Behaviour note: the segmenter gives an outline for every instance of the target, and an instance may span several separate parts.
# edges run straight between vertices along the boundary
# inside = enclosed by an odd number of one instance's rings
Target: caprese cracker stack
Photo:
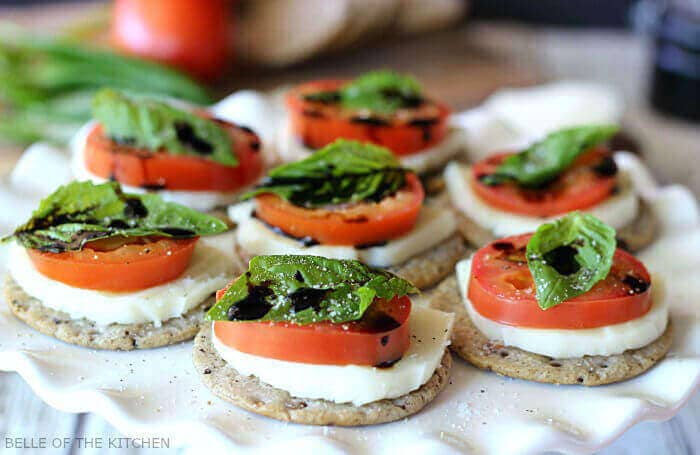
[[[234,271],[231,255],[215,244],[199,240],[199,236],[221,233],[227,229],[226,224],[217,218],[174,203],[165,202],[155,194],[124,194],[118,183],[73,182],[60,188],[43,200],[27,222],[20,226],[3,241],[16,240],[10,248],[4,292],[7,303],[17,317],[38,331],[69,343],[100,349],[127,350],[166,345],[194,337],[207,311],[214,302],[214,293],[224,285]]]
[[[451,127],[448,122],[450,111],[444,104],[426,97],[420,83],[410,76],[384,70],[368,72],[352,80],[319,80],[299,85],[288,93],[286,100],[289,121],[287,126],[281,130],[282,136],[280,150],[283,159],[290,161],[302,158],[340,138],[373,143],[387,148],[400,158],[402,165],[422,174],[442,169],[448,160],[462,150],[464,141],[459,130]]]
[[[308,424],[355,426],[393,421],[418,412],[432,400],[448,382],[451,358],[447,349],[454,315],[420,306],[413,306],[408,295],[418,291],[411,283],[388,272],[372,268],[354,260],[337,260],[314,256],[256,256],[250,262],[248,271],[217,293],[217,302],[206,315],[211,324],[205,325],[195,339],[193,360],[203,382],[217,396],[247,410],[282,420]]]
[[[95,119],[73,143],[73,168],[76,179],[93,181],[100,183],[109,180],[119,181],[129,192],[151,192],[159,194],[165,200],[180,203],[204,212],[235,202],[240,192],[252,186],[264,172],[264,164],[258,136],[249,129],[210,117],[203,110],[195,111],[177,107],[173,103],[128,94],[104,88],[96,96],[93,103],[93,115]]]
[[[621,245],[633,251],[640,249],[651,242],[655,234],[655,221],[649,209],[641,203],[633,187],[630,175],[618,169],[612,154],[603,144],[617,132],[617,127],[609,125],[590,125],[557,130],[519,153],[499,153],[467,167],[452,161],[443,173],[451,203],[461,213],[460,229],[466,238],[478,247],[499,237],[534,231],[541,223],[553,220],[575,210],[581,210],[592,214],[618,230]]]
[[[621,381],[641,374],[662,359],[670,347],[672,339],[667,298],[657,276],[653,280],[642,263],[616,245],[614,229],[589,214],[575,212],[551,223],[542,225],[534,234],[522,234],[497,240],[480,249],[469,259],[461,261],[456,268],[457,279],[446,279],[428,299],[433,306],[456,314],[452,345],[456,353],[476,366],[508,376],[542,382],[593,386]]]
[[[242,197],[254,199],[229,207],[229,217],[238,224],[236,235],[240,255],[245,259],[255,255],[284,254],[315,255],[339,259],[356,259],[373,266],[388,267],[420,288],[434,284],[452,272],[454,264],[463,256],[465,249],[452,212],[447,209],[423,205],[424,191],[418,177],[412,172],[402,167],[400,163],[386,148],[345,140],[338,140],[302,160],[277,167],[252,191]]]

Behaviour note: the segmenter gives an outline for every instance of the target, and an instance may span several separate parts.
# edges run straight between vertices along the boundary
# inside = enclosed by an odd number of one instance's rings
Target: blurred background
[[[626,141],[620,146],[642,154],[660,181],[683,183],[700,196],[700,124],[700,1],[691,0],[367,0],[117,0],[112,2],[88,0],[0,0],[0,175],[6,174],[29,143],[42,140],[63,144],[88,117],[91,94],[103,84],[183,98],[206,105],[238,89],[268,90],[310,79],[353,76],[370,69],[389,68],[414,74],[434,97],[445,100],[457,111],[473,108],[493,93],[505,87],[523,87],[560,79],[595,81],[612,87],[624,102],[623,129]],[[44,432],[47,427],[67,436],[116,435],[116,430],[97,416],[65,414],[46,407],[14,373],[0,375],[0,436]],[[605,453],[699,453],[700,398],[696,397],[675,419],[661,424],[647,423],[633,429]]]

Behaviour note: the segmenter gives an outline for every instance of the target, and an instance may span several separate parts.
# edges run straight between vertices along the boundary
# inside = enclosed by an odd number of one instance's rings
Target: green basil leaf
[[[534,280],[538,304],[544,311],[572,298],[587,292],[598,282],[606,278],[611,268],[616,245],[615,230],[592,215],[579,212],[574,212],[554,222],[541,225],[528,242],[526,254],[528,265]]]
[[[159,236],[177,238],[190,238],[195,236],[217,234],[225,231],[227,227],[224,222],[215,217],[201,213],[176,203],[166,202],[154,194],[124,194],[116,181],[97,185],[88,181],[80,182],[76,181],[60,187],[53,193],[43,200],[27,222],[17,228],[12,235],[2,239],[3,242],[15,237],[24,247],[50,252],[78,251],[89,241],[119,236],[128,237]]]
[[[495,173],[482,177],[482,182],[492,185],[496,185],[508,181],[513,181],[523,187],[536,188],[555,180],[560,174],[570,167],[579,155],[613,136],[618,131],[618,127],[613,125],[590,125],[559,130],[550,134],[520,153],[507,157],[496,169]]]
[[[342,106],[352,109],[367,109],[375,113],[388,115],[400,108],[418,106],[423,101],[421,85],[413,77],[386,70],[381,70],[366,73],[342,87],[339,93]]]
[[[258,256],[251,259],[248,271],[233,283],[207,314],[207,320],[264,321],[284,321],[303,324],[325,321],[340,323],[359,320],[375,298],[389,299],[419,292],[411,283],[386,271],[372,268],[354,260],[339,260],[313,256],[280,255],[276,256]]]
[[[315,207],[332,204],[366,201],[378,201],[396,192],[405,185],[406,170],[400,167],[400,163],[390,151],[375,145],[339,139],[301,161],[282,165],[272,170],[259,186],[244,195],[242,199],[248,199],[259,194],[272,193],[298,206]]]
[[[174,107],[165,102],[152,98],[132,96],[112,89],[103,89],[96,94],[93,103],[93,115],[102,125],[107,135],[118,142],[154,151],[163,150],[172,155],[192,155],[208,159],[227,166],[235,166],[239,163],[232,149],[232,141],[227,132],[214,121]]]

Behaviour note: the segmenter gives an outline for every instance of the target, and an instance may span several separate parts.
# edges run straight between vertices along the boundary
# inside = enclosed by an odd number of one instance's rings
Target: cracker
[[[465,255],[466,249],[463,240],[457,233],[450,237],[439,244],[397,266],[388,267],[389,271],[413,283],[417,288],[422,289],[428,288],[438,283],[453,272],[455,264]]]
[[[104,327],[84,318],[72,319],[68,314],[46,307],[38,300],[28,295],[8,274],[4,283],[4,295],[9,307],[16,316],[29,326],[42,333],[68,343],[96,349],[117,350],[129,350],[153,348],[173,344],[193,338],[199,329],[206,312],[213,304],[215,300],[213,295],[181,316],[164,321],[160,327],[155,327],[153,323],[129,324],[111,324]]]
[[[398,420],[418,412],[435,398],[448,382],[452,360],[447,348],[440,365],[430,379],[418,389],[395,399],[384,399],[360,406],[356,406],[351,403],[337,403],[320,399],[306,399],[291,396],[288,392],[262,382],[254,376],[243,376],[221,358],[216,351],[211,341],[211,324],[206,324],[195,338],[193,356],[193,363],[205,385],[220,398],[246,410],[279,420],[305,424],[320,425],[356,426],[383,423]]]
[[[426,301],[431,307],[456,314],[450,349],[459,356],[479,368],[493,371],[501,375],[540,382],[558,384],[579,384],[587,386],[594,386],[623,381],[634,377],[644,372],[660,361],[666,354],[671,346],[672,332],[670,322],[665,332],[649,345],[613,356],[585,356],[581,358],[555,359],[501,344],[487,339],[474,325],[468,315],[458,291],[456,277],[449,277],[433,290],[425,294]]]

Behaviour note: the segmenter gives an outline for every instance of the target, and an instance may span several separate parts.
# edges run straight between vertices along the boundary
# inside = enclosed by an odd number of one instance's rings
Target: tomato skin
[[[229,132],[239,164],[235,167],[227,166],[201,157],[188,155],[171,155],[163,151],[152,152],[117,143],[105,136],[102,126],[97,124],[86,138],[84,158],[86,167],[92,174],[107,179],[114,179],[123,184],[138,187],[188,191],[219,191],[224,192],[237,191],[250,185],[260,177],[264,169],[263,159],[259,150],[260,142],[258,136],[248,130],[226,123],[222,126]]]
[[[302,325],[284,322],[259,322],[215,321],[213,327],[215,334],[223,344],[239,351],[266,358],[311,364],[336,365],[379,365],[396,361],[401,358],[410,345],[410,336],[408,320],[412,301],[406,296],[390,300],[376,299],[361,320],[339,324],[325,322]],[[381,315],[389,316],[395,323],[390,325],[382,323],[378,325],[370,320],[384,321]]]
[[[348,81],[341,80],[323,80],[303,84],[292,90],[285,98],[290,116],[291,133],[311,149],[318,149],[340,138],[350,139],[373,143],[390,149],[395,155],[402,156],[418,153],[439,143],[444,139],[448,131],[447,119],[450,112],[448,107],[440,103],[431,103],[436,113],[436,121],[428,125],[411,125],[407,122],[394,118],[386,125],[353,122],[350,116],[342,114],[342,109],[324,107],[321,115],[309,114],[317,110],[318,104],[304,100],[301,95],[305,93],[328,90],[335,90]],[[419,116],[415,120],[421,120]]]
[[[512,153],[499,153],[473,165],[471,185],[475,193],[489,205],[511,213],[540,217],[548,217],[564,214],[571,211],[587,209],[609,198],[614,190],[616,182],[615,176],[601,176],[591,168],[606,157],[610,157],[610,152],[603,148],[595,148],[580,156],[570,168],[561,175],[559,179],[543,189],[532,190],[520,188],[516,183],[508,182],[498,185],[488,185],[480,181],[479,177],[493,173],[499,164]]]
[[[344,207],[328,209],[309,209],[296,206],[273,194],[263,194],[255,197],[256,213],[258,218],[292,236],[299,238],[309,237],[322,244],[333,245],[369,245],[398,237],[412,230],[418,217],[424,197],[424,191],[416,174],[407,174],[405,187],[392,196],[388,197],[377,203],[363,202]]]
[[[114,7],[111,26],[111,38],[116,47],[128,53],[154,60],[180,69],[200,79],[209,80],[221,75],[232,55],[232,47],[228,44],[232,33],[232,15],[230,11],[230,2],[226,0],[208,0],[204,2],[197,0],[116,0]]]
[[[512,326],[551,329],[587,329],[622,323],[641,317],[651,308],[651,277],[642,263],[622,249],[617,249],[614,255],[611,271],[606,279],[599,282],[588,292],[546,310],[540,309],[537,303],[533,278],[525,260],[524,248],[532,234],[525,234],[495,241],[477,251],[472,259],[472,270],[468,286],[468,297],[475,310],[481,315],[493,321]],[[648,285],[643,292],[635,292],[623,281],[630,274]],[[513,245],[513,250],[498,245]]]
[[[73,287],[112,292],[131,292],[163,284],[178,278],[188,266],[198,238],[184,239],[163,239],[143,244],[125,244],[113,250],[103,251],[97,248],[93,249],[89,243],[81,250],[58,253],[41,252],[31,249],[27,250],[30,259],[37,270],[43,275]]]

